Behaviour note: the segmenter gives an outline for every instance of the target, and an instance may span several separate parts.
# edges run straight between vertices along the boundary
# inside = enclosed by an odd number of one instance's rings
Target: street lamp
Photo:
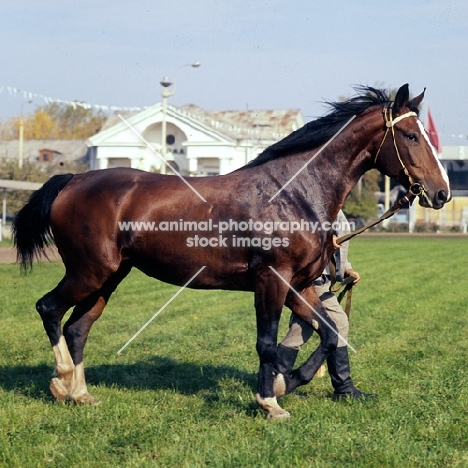
[[[161,93],[162,97],[162,116],[161,139],[161,154],[166,162],[167,144],[166,140],[167,136],[167,98],[175,94],[176,88],[176,76],[178,71],[182,68],[186,67],[190,67],[197,68],[202,64],[199,62],[192,62],[194,63],[186,64],[182,65],[175,69],[173,76],[173,81],[167,75],[162,79],[160,83],[163,88]],[[163,161],[160,172],[162,174],[166,174],[166,165]]]
[[[19,154],[18,167],[20,169],[22,169],[23,163],[23,151],[24,129],[23,107],[23,105],[32,103],[32,99],[28,101],[24,101],[21,106],[20,115],[19,137],[19,145],[18,150]]]

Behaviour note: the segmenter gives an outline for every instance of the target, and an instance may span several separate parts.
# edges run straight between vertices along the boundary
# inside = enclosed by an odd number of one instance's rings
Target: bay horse
[[[308,323],[319,323],[320,344],[304,364],[287,377],[289,391],[308,382],[337,345],[337,331],[311,285],[322,272],[333,254],[331,225],[349,193],[366,171],[375,167],[418,195],[420,206],[440,209],[451,197],[448,179],[418,117],[418,109],[425,91],[411,100],[407,84],[400,87],[393,102],[384,91],[368,87],[355,88],[358,94],[346,101],[330,103],[330,113],[309,123],[268,148],[245,166],[227,175],[184,179],[171,175],[161,175],[128,168],[117,168],[54,176],[33,194],[14,219],[13,234],[19,263],[26,271],[51,242],[55,242],[65,267],[65,275],[56,287],[35,304],[55,354],[56,374],[50,385],[51,394],[59,401],[69,398],[76,403],[97,403],[88,391],[85,379],[83,355],[90,328],[100,316],[112,293],[133,267],[156,279],[181,286],[198,271],[188,287],[199,289],[222,289],[254,292],[257,329],[256,347],[260,361],[256,399],[269,418],[285,418],[290,416],[278,403],[273,389],[278,327],[283,305]],[[206,228],[210,225],[229,227],[230,237],[223,238],[221,234],[208,238]],[[155,222],[153,229],[127,229],[130,222]],[[312,230],[305,228],[304,220],[325,228]],[[61,330],[62,318],[72,306],[73,311]],[[301,230],[287,229],[300,221]],[[184,230],[186,220],[196,231]]]

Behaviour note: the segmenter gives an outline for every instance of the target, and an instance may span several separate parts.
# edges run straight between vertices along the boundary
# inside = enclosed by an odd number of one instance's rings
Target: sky
[[[95,105],[126,107],[148,107],[161,100],[161,81],[164,76],[176,77],[176,91],[168,103],[178,106],[194,104],[208,110],[281,109],[300,109],[306,121],[319,117],[329,111],[323,102],[354,94],[353,85],[368,85],[384,88],[396,88],[408,82],[411,94],[416,95],[427,87],[421,115],[423,122],[429,106],[444,145],[468,145],[468,2],[464,0],[395,0],[384,2],[372,0],[347,1],[285,0],[112,0],[40,0],[0,0],[0,49],[3,60],[0,75],[0,119],[31,113],[43,100],[35,97],[32,103],[21,93],[10,95],[8,87],[67,101],[79,100]],[[196,61],[202,62],[199,68],[179,67]]]

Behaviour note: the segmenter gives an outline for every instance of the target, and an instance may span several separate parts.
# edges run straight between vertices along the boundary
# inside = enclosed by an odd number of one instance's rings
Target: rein
[[[346,305],[345,303],[344,311],[349,319],[350,314],[351,310],[353,286],[354,286],[353,282],[354,282],[356,278],[352,276],[349,276],[344,279],[338,287],[331,286],[330,291],[336,295],[342,288],[342,291],[338,295],[337,299],[340,304],[345,296],[347,296]]]
[[[413,200],[420,193],[414,193],[410,187],[410,191],[403,197],[395,202],[390,209],[385,212],[381,217],[367,225],[357,230],[339,237],[336,241],[337,244],[341,244],[362,233],[374,226],[389,218],[399,211],[405,203],[411,203]]]

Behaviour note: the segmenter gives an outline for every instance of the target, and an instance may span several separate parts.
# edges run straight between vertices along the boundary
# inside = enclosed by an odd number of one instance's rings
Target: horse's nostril
[[[438,201],[445,203],[448,199],[448,195],[445,190],[440,190],[437,195]]]

